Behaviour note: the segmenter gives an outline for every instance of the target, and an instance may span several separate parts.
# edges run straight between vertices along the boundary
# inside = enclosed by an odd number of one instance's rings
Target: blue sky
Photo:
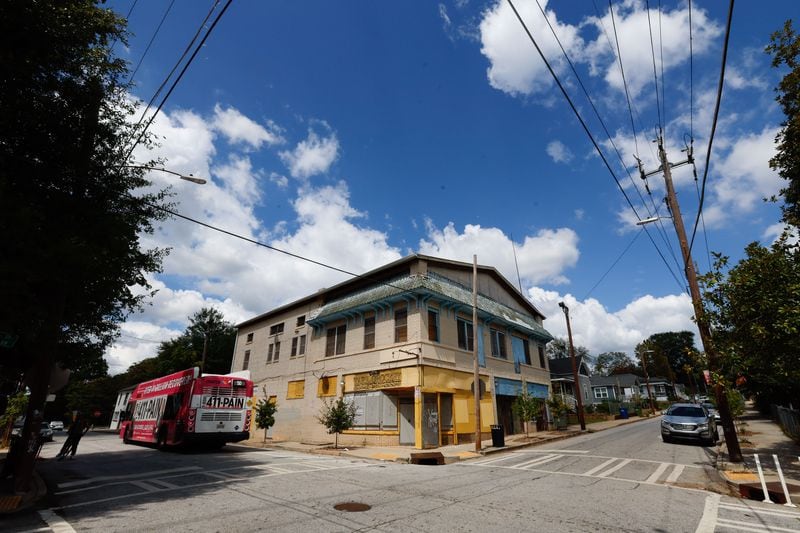
[[[151,173],[156,185],[172,185],[179,212],[291,252],[359,274],[414,252],[493,265],[516,285],[515,251],[524,294],[548,317],[544,325],[556,336],[565,336],[564,318],[557,305],[562,299],[570,305],[575,340],[596,355],[609,350],[628,351],[653,332],[692,329],[692,309],[678,264],[679,250],[669,219],[642,231],[633,212],[506,2],[258,2],[234,1],[149,129],[161,140],[155,152],[135,151],[137,161],[164,156],[168,169],[210,178],[205,186],[176,182],[164,173]],[[683,160],[684,139],[693,133],[698,173],[702,178],[720,68],[728,2],[693,1],[691,72],[687,2],[650,2],[650,27],[645,1],[613,1],[613,22],[606,2],[539,0],[592,100],[588,101],[535,2],[518,0],[515,5],[564,85],[641,218],[665,213],[663,177],[649,177],[650,198],[637,174],[634,155],[638,153],[647,171],[656,169],[654,137],[661,122],[670,161]],[[705,233],[699,231],[693,252],[701,271],[708,269],[708,249],[738,258],[749,241],[771,242],[778,232],[779,206],[761,201],[783,185],[768,166],[781,116],[772,91],[780,76],[763,50],[771,33],[800,11],[793,1],[738,2],[734,13],[724,92],[706,186]],[[114,373],[155,352],[158,342],[180,333],[188,316],[205,306],[214,306],[235,323],[345,279],[341,273],[298,261],[179,220],[166,221],[145,244],[172,248],[163,273],[150,279],[160,291],[144,312],[128,318],[118,343],[106,355]],[[131,98],[147,102],[165,78],[214,2],[176,0],[146,55],[142,56],[170,2],[138,2],[129,16],[130,43],[114,49],[134,66],[141,60]],[[690,230],[698,208],[697,191],[690,166],[673,171],[680,203]],[[628,106],[615,46],[614,24],[632,110]],[[116,0],[109,5],[124,16],[133,2]],[[591,105],[597,110],[623,159],[618,157]],[[658,101],[655,89],[651,27],[658,82]]]

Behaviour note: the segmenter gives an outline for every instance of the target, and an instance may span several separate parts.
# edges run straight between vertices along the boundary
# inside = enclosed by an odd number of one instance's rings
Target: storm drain
[[[422,452],[418,453],[410,453],[410,463],[420,465],[444,465],[445,463],[443,455],[439,452]]]
[[[352,512],[363,512],[371,509],[370,505],[364,503],[352,502],[345,502],[334,505],[334,509],[339,511]]]

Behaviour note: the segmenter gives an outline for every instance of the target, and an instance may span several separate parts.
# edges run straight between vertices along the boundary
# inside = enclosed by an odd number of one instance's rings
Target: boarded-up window
[[[318,388],[317,395],[320,397],[332,397],[336,395],[336,388],[337,378],[334,376],[330,377],[324,377],[318,380]]]
[[[288,383],[287,394],[287,399],[299,399],[304,397],[304,390],[305,384],[304,380],[300,380],[296,381],[291,381]]]
[[[381,391],[360,393],[350,393],[345,395],[345,400],[354,404],[356,408],[356,416],[352,429],[359,430],[387,430],[392,431],[397,430],[398,424],[397,411],[398,399],[396,395],[387,394]]]

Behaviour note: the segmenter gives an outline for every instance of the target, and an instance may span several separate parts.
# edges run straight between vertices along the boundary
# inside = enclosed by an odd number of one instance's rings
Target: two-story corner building
[[[475,408],[473,392],[474,337],[472,280],[473,264],[413,254],[395,262],[240,323],[231,370],[249,369],[258,391],[278,404],[273,439],[323,443],[332,440],[317,418],[325,402],[343,396],[358,407],[354,428],[339,437],[344,445],[405,445],[424,448],[475,440]],[[543,347],[553,338],[542,326],[544,315],[492,266],[477,267],[477,348],[480,372],[481,431],[488,436],[491,424],[502,424],[506,433],[522,432],[522,424],[512,415],[512,403],[523,389],[540,398],[548,397],[550,377]]]

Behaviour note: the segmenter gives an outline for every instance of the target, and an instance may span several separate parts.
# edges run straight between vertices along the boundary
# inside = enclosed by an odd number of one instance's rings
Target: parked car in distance
[[[51,421],[49,424],[50,429],[54,431],[63,431],[64,429],[64,423],[61,421]]]
[[[699,440],[705,445],[713,445],[717,440],[717,430],[716,421],[713,415],[709,413],[707,409],[701,405],[688,403],[677,403],[670,406],[662,416],[661,425],[661,434],[663,442],[671,442],[675,439],[686,439]]]
[[[50,427],[50,425],[46,422],[42,422],[40,430],[40,436],[43,440],[48,442],[53,440],[54,432]]]
[[[719,413],[715,405],[709,402],[704,402],[700,404],[714,417],[714,418],[717,423],[719,423],[721,418]]]

